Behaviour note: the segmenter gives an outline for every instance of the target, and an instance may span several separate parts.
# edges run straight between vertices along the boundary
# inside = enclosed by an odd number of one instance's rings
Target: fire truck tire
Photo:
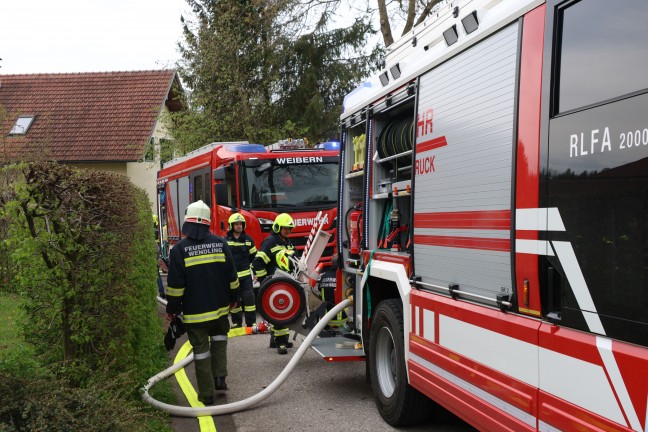
[[[375,402],[379,412],[385,421],[392,426],[404,426],[422,423],[429,419],[434,404],[431,400],[408,384],[404,352],[404,340],[402,303],[398,300],[390,299],[381,302],[376,309],[371,327],[370,342],[369,364],[371,381]]]
[[[265,320],[276,326],[286,326],[291,324],[298,320],[302,315],[305,309],[306,301],[304,291],[298,282],[292,279],[285,277],[275,277],[267,280],[259,287],[258,294],[256,298],[256,306],[259,313]]]

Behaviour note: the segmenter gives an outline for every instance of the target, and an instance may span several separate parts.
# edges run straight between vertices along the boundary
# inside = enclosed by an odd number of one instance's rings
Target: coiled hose
[[[302,343],[286,366],[275,380],[262,391],[246,399],[224,405],[201,407],[184,407],[161,402],[150,396],[148,392],[152,386],[171,375],[176,371],[193,362],[193,352],[186,358],[152,377],[141,389],[143,400],[154,406],[175,416],[188,417],[211,416],[228,414],[245,410],[254,406],[271,395],[285,382],[314,340],[324,328],[330,320],[334,319],[336,315],[351,304],[351,299],[345,299],[330,310],[315,326]]]

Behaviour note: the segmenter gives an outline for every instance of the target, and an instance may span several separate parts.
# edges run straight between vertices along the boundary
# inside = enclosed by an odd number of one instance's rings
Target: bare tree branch
[[[385,0],[377,0],[379,8],[379,16],[380,30],[384,40],[385,47],[389,47],[394,41],[393,36],[391,31],[391,27],[387,11]]]
[[[415,0],[408,0],[408,11],[407,15],[406,24],[401,35],[401,36],[405,34],[410,31],[413,27],[414,21],[416,14],[416,9]]]

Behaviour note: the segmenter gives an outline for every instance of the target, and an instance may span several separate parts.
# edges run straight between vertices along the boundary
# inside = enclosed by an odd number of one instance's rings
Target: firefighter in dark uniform
[[[335,306],[335,298],[334,294],[337,283],[338,257],[337,254],[334,254],[331,259],[331,265],[320,277],[318,286],[319,288],[322,301],[326,303],[326,313]],[[326,337],[333,334],[327,332],[340,330],[347,322],[347,317],[345,311],[340,311],[334,319],[329,322],[320,336]]]
[[[167,285],[167,319],[173,319],[175,315],[182,313],[189,340],[193,348],[196,376],[198,387],[198,399],[206,405],[213,404],[213,390],[226,390],[227,360],[227,336],[229,329],[228,313],[238,300],[238,290],[239,284],[234,259],[227,243],[224,239],[210,233],[209,229],[211,217],[209,207],[200,200],[187,206],[182,231],[185,237],[171,249]]]
[[[233,213],[228,220],[229,230],[227,233],[226,240],[232,251],[236,265],[240,285],[239,292],[239,302],[236,308],[230,311],[233,328],[240,327],[243,322],[243,314],[245,318],[245,325],[249,327],[256,323],[256,315],[255,296],[253,290],[253,279],[251,267],[257,252],[253,239],[245,233],[246,219],[241,213]]]
[[[261,283],[266,277],[271,277],[277,268],[287,271],[292,271],[294,266],[288,257],[294,256],[295,250],[293,245],[289,238],[290,233],[294,227],[294,223],[292,218],[288,213],[283,213],[277,216],[272,226],[273,233],[263,241],[253,263],[253,271]],[[294,346],[289,340],[289,329],[285,327],[280,327],[272,325],[271,328],[270,348],[276,348],[279,354],[287,354],[287,348]]]

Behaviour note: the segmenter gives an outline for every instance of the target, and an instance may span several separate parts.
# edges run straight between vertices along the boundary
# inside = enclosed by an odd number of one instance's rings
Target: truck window
[[[248,208],[274,208],[278,209],[293,208],[318,209],[329,208],[337,202],[337,163],[320,163],[276,165],[270,162],[253,167],[245,167],[244,177],[245,175],[242,205]]]
[[[193,201],[204,200],[203,187],[203,183],[202,176],[196,176],[195,178],[194,176],[193,192],[194,194]]]
[[[211,198],[212,194],[211,189],[210,175],[211,174],[208,173],[204,174],[204,197],[203,201],[209,206],[211,207]]]
[[[648,46],[646,42],[648,35],[645,24],[648,20],[648,3],[644,0],[627,0],[611,3],[607,0],[589,0],[570,3],[558,13],[559,42],[558,51],[559,76],[558,89],[557,112],[563,112],[594,104],[648,88]]]

